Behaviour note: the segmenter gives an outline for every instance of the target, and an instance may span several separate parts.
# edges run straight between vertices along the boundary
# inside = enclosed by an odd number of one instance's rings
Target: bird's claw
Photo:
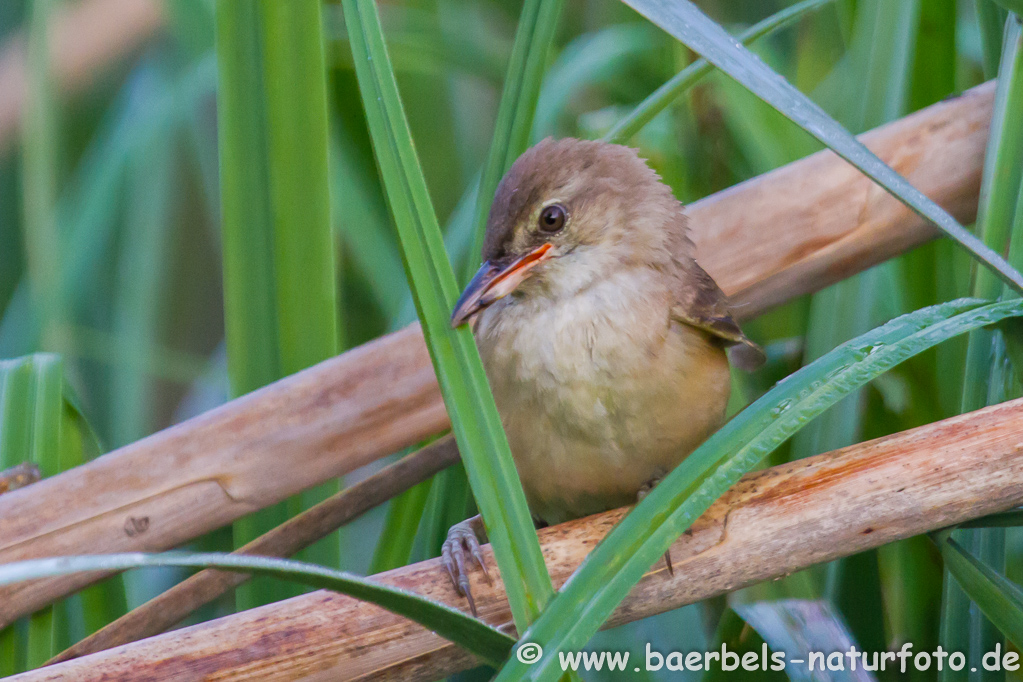
[[[492,578],[487,568],[481,548],[478,531],[482,530],[481,517],[477,516],[450,527],[441,551],[441,560],[457,593],[467,599],[471,612],[475,617],[477,613],[466,566],[466,551],[482,571],[488,583],[492,584]]]

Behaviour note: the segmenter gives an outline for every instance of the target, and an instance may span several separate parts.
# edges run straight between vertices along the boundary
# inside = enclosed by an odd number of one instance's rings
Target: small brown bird
[[[697,263],[682,204],[632,148],[593,141],[546,139],[525,152],[502,179],[489,214],[483,251],[484,264],[466,288],[451,318],[454,327],[470,320],[532,514],[541,523],[553,524],[634,503],[721,425],[730,391],[728,348],[736,365],[750,370],[763,360],[762,352],[742,332],[729,313],[726,298],[712,278]],[[453,527],[443,548],[443,559],[459,592],[471,600],[465,566],[466,550],[484,567],[478,543],[486,540],[479,516]]]

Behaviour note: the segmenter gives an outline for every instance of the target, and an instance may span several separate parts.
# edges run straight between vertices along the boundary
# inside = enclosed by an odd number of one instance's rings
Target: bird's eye
[[[566,220],[566,212],[563,206],[557,204],[553,204],[544,208],[541,212],[538,223],[540,231],[552,234],[558,232],[564,227]]]

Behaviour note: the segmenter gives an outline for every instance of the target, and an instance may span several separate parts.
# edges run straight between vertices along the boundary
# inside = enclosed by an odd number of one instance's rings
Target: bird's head
[[[565,296],[581,290],[619,268],[671,258],[667,240],[681,236],[680,230],[664,230],[667,222],[682,220],[682,207],[659,177],[631,148],[601,142],[549,138],[532,147],[516,160],[500,183],[489,214],[482,256],[484,263],[463,292],[452,316],[453,327],[464,323],[481,310],[512,293],[518,296]]]

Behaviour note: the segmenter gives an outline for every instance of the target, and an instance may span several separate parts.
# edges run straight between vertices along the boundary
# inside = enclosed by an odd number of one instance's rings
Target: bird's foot
[[[657,476],[643,485],[637,493],[637,503],[641,501],[655,486],[661,482],[663,476]],[[669,546],[669,549],[665,552],[664,557],[665,562],[670,575],[673,577],[674,573],[672,561]]]
[[[493,583],[479,545],[486,542],[486,532],[480,514],[450,527],[446,541],[442,544],[441,559],[458,594],[466,598],[473,616],[478,614],[471,590],[466,563],[467,552],[481,569],[488,582]]]

